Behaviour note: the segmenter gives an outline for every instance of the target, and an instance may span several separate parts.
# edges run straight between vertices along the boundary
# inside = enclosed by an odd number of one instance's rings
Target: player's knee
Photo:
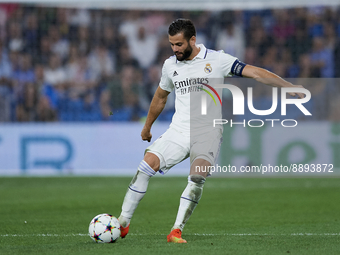
[[[139,171],[140,172],[141,172],[151,177],[156,174],[156,171],[144,160],[142,160],[139,165],[138,168],[137,175]]]
[[[159,158],[155,154],[148,152],[147,152],[144,157],[143,161],[145,161],[149,167],[150,167],[155,171],[157,172],[159,170],[160,166],[160,162]]]
[[[191,181],[197,184],[201,184],[201,185],[205,183],[206,178],[205,178],[201,175],[197,175],[198,174],[194,175],[189,175],[189,181]]]

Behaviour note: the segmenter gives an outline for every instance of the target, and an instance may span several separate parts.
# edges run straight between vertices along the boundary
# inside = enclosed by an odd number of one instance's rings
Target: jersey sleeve
[[[241,76],[242,76],[242,71],[245,65],[245,64],[238,60],[237,58],[225,53],[221,53],[220,58],[220,63],[223,75],[226,77],[229,77],[234,75]]]
[[[166,64],[165,62],[162,68],[162,72],[161,79],[159,85],[160,88],[169,92],[173,92],[172,91],[174,88],[174,86],[171,79],[169,78],[168,73],[166,69]]]

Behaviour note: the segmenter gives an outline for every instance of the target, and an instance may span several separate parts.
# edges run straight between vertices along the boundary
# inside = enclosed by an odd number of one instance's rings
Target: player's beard
[[[190,45],[189,43],[188,46],[184,51],[182,55],[177,55],[175,52],[177,60],[180,61],[187,60],[185,59],[189,58],[193,50],[191,46]]]

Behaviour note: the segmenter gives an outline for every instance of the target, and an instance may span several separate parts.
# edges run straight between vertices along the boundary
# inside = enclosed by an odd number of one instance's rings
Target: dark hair
[[[171,23],[168,30],[168,34],[171,36],[173,36],[179,33],[181,33],[183,32],[184,37],[188,42],[192,36],[196,36],[196,32],[195,27],[191,20],[187,19],[177,19]]]

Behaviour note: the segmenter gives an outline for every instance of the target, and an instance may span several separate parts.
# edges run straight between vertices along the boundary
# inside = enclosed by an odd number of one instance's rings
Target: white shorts
[[[186,159],[190,156],[190,164],[192,164],[195,159],[201,158],[206,160],[212,164],[210,165],[215,165],[216,159],[217,159],[222,141],[222,131],[219,129],[215,129],[203,135],[194,137],[178,131],[171,127],[162,135],[151,145],[145,150],[145,153],[148,152],[155,154],[159,158],[160,162],[160,166],[159,173],[164,174],[175,165]]]

